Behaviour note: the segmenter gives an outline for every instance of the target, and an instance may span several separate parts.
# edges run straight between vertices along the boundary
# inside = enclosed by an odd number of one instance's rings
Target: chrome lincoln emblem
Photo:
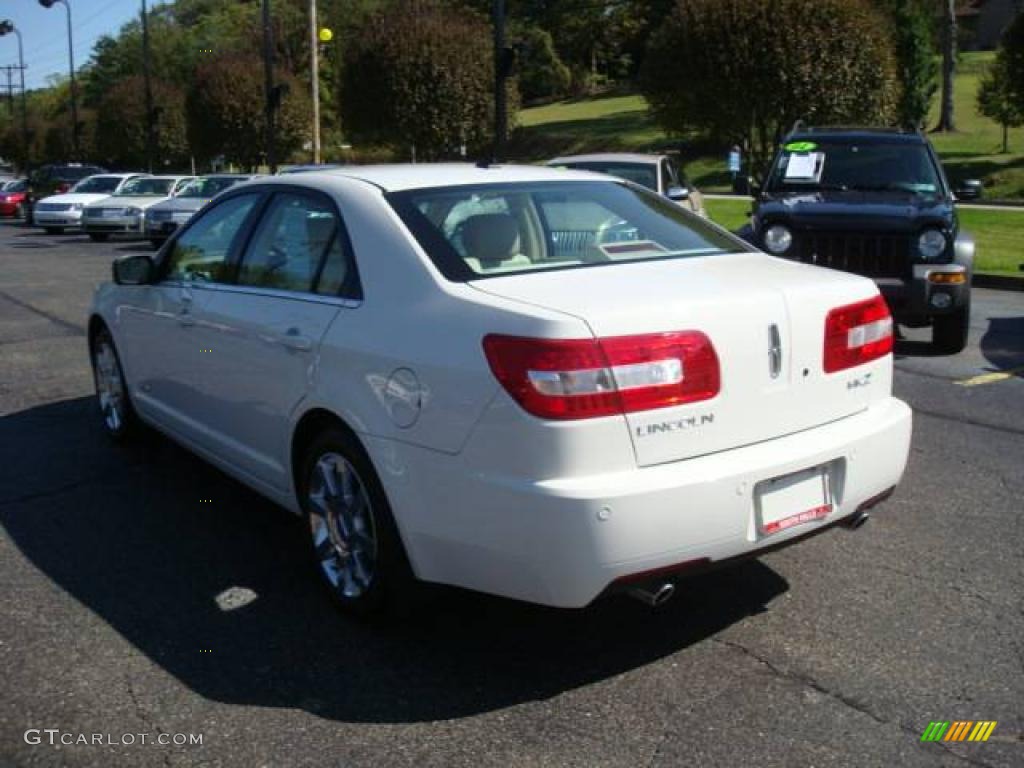
[[[774,379],[778,377],[781,371],[782,363],[782,349],[780,336],[777,324],[771,324],[769,328],[769,340],[770,344],[769,353],[769,364],[770,376]]]

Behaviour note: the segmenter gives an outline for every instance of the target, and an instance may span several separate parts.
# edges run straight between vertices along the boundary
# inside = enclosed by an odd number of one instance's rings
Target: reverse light
[[[590,339],[553,340],[490,334],[483,339],[484,351],[492,372],[508,393],[528,412],[540,418],[562,420],[584,419],[667,407],[709,399],[720,391],[719,361],[707,335],[697,331],[678,332]]]
[[[893,321],[885,299],[879,295],[871,299],[831,310],[826,317],[823,363],[825,373],[831,373],[866,363],[889,354],[893,347]]]

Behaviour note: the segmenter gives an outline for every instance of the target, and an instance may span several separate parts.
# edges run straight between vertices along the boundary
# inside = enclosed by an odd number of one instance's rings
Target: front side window
[[[770,174],[767,190],[779,192],[824,190],[853,191],[883,191],[931,195],[939,193],[942,188],[937,170],[925,145],[906,142],[868,142],[862,143],[817,140],[792,142],[783,147]]]
[[[117,193],[118,196],[159,196],[164,197],[169,196],[175,180],[163,178],[144,177],[142,178],[133,179],[125,184]]]
[[[548,269],[588,267],[618,262],[711,255],[743,249],[736,242],[710,225],[692,220],[679,207],[650,192],[616,182],[555,182],[499,184],[417,190],[389,194],[387,199],[443,274],[454,280]]]
[[[238,284],[290,291],[315,291],[322,262],[338,231],[338,216],[329,202],[316,197],[293,193],[281,193],[276,195],[265,212],[240,265],[237,280]],[[336,281],[338,265],[331,267],[329,279]]]
[[[121,181],[121,177],[111,176],[91,176],[81,181],[72,188],[71,192],[78,193],[109,194],[113,194]]]
[[[231,249],[243,226],[248,215],[260,198],[258,192],[230,198],[209,209],[181,234],[174,243],[169,253],[165,279],[172,281],[189,280],[205,282],[222,282],[227,279]]]

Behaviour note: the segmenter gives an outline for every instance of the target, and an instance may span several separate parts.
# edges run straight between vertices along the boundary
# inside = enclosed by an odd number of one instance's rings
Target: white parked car
[[[609,174],[639,184],[657,192],[707,219],[703,196],[684,176],[673,157],[659,154],[625,153],[596,153],[557,157],[547,162],[547,166],[591,171]]]
[[[369,166],[268,178],[227,190],[174,234],[158,253],[126,256],[114,262],[115,283],[98,288],[88,326],[100,411],[109,434],[124,438],[139,420],[165,433],[308,522],[313,557],[338,603],[354,611],[373,609],[418,578],[555,606],[582,607],[604,593],[625,589],[653,604],[670,596],[677,575],[796,540],[836,523],[855,524],[900,481],[910,448],[911,411],[891,394],[893,330],[888,308],[869,279],[768,256],[653,193],[605,175],[533,167]]]
[[[98,202],[85,206],[82,218],[82,228],[93,241],[106,241],[112,233],[145,236],[145,212],[149,207],[178,195],[196,176],[143,176],[129,181],[113,195]]]
[[[80,181],[68,192],[47,197],[35,203],[33,210],[33,223],[51,234],[58,234],[67,228],[81,228],[83,209],[88,205],[98,202],[118,193],[130,180],[144,177],[149,174],[135,173],[104,173],[86,177]]]

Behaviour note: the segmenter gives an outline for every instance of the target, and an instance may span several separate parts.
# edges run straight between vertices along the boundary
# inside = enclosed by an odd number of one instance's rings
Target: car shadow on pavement
[[[1006,371],[1015,370],[1017,376],[1024,377],[1024,319],[1024,315],[1016,317],[991,318],[987,329],[979,343],[980,350],[993,367],[992,371]]]
[[[701,641],[757,612],[789,588],[786,580],[757,560],[681,583],[678,597],[656,612],[626,597],[609,598],[581,611],[550,609],[439,587],[426,606],[402,617],[372,623],[344,617],[332,608],[307,560],[304,524],[169,441],[151,433],[129,446],[112,446],[101,432],[89,397],[36,407],[0,418],[0,521],[19,550],[43,575],[97,615],[170,674],[203,697],[232,704],[300,708],[326,718],[355,722],[421,722],[466,716],[545,698],[641,667]]]

